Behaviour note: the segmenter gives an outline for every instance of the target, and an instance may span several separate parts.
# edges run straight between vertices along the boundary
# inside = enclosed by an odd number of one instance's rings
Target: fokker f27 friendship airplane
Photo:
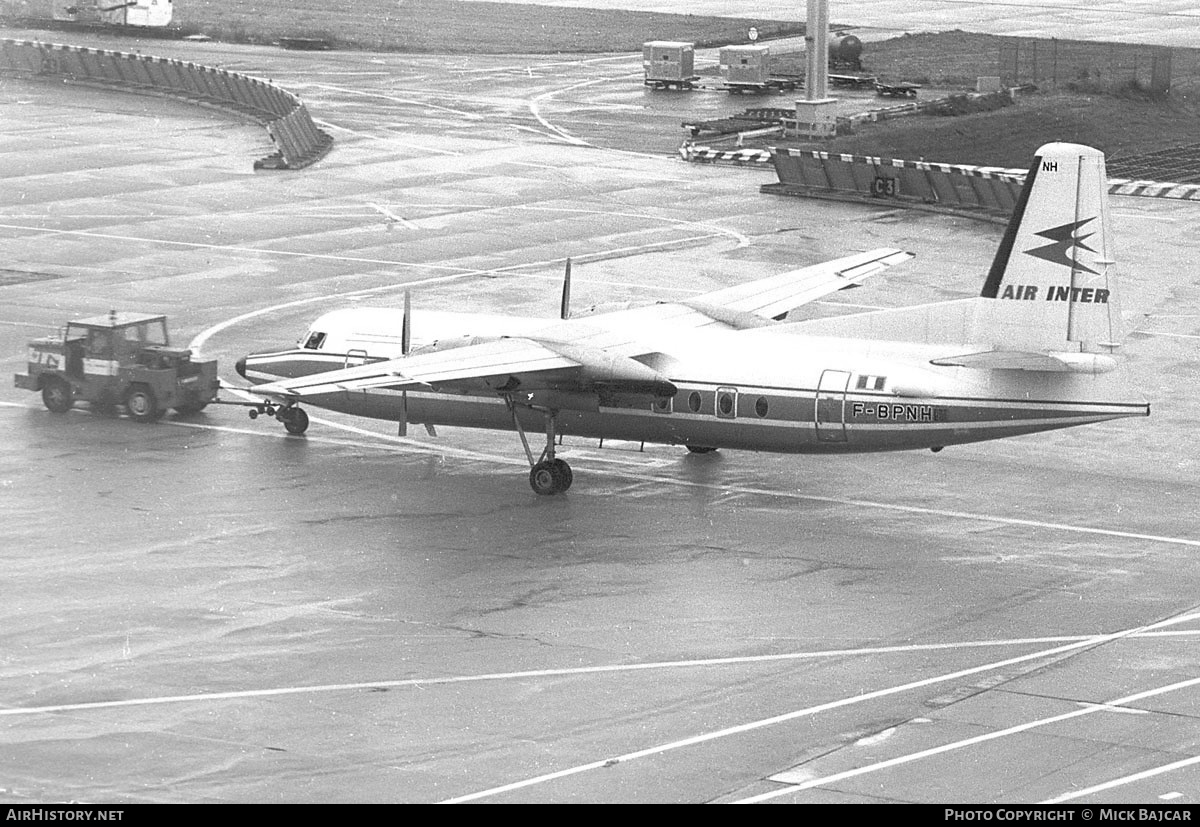
[[[897,250],[879,249],[698,296],[639,308],[567,317],[568,279],[561,320],[421,311],[368,309],[336,310],[317,319],[297,349],[248,355],[236,367],[275,407],[270,408],[292,433],[302,433],[309,421],[299,402],[373,418],[409,422],[518,431],[529,460],[531,487],[539,494],[557,494],[571,487],[572,469],[555,453],[558,434],[685,445],[694,452],[723,448],[792,453],[839,453],[942,447],[1147,414],[1150,406],[1124,390],[1117,353],[1121,331],[1103,153],[1085,146],[1055,142],[1039,149],[979,297],[793,323],[779,320],[790,310],[911,257]],[[535,458],[525,431],[545,429],[545,448]],[[410,342],[409,324],[424,337]]]

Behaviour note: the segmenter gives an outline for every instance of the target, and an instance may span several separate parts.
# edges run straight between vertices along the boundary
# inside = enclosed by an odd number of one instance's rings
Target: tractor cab
[[[113,311],[106,315],[70,321],[58,337],[46,337],[30,342],[29,373],[15,376],[16,386],[41,391],[48,409],[65,412],[77,400],[90,402],[94,407],[109,408],[124,404],[133,418],[148,422],[159,417],[168,407],[187,413],[197,412],[215,398],[219,385],[216,375],[216,362],[193,362],[190,349],[171,348],[165,316]]]

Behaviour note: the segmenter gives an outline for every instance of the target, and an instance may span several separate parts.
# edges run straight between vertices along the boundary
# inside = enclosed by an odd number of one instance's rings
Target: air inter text
[[[1109,303],[1110,290],[1099,288],[1086,288],[1063,286],[1049,286],[1044,294],[1040,294],[1040,286],[1032,285],[1007,285],[999,298],[1003,299],[1024,300],[1069,301],[1080,303]]]

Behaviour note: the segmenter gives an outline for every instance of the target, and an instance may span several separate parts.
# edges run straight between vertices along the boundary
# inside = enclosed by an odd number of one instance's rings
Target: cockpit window
[[[309,334],[303,345],[303,349],[311,349],[315,350],[321,348],[326,337],[326,332],[312,331]]]

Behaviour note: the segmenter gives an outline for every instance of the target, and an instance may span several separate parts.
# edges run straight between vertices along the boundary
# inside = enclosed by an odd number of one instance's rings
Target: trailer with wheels
[[[922,87],[918,84],[907,82],[891,83],[887,84],[879,82],[874,83],[877,95],[884,97],[905,98],[917,98],[918,90]]]
[[[691,91],[700,77],[694,73],[694,44],[686,42],[666,41],[650,41],[643,44],[644,85],[653,89],[677,89]]]
[[[195,361],[191,350],[171,347],[165,316],[113,311],[106,315],[70,321],[59,334],[30,341],[27,372],[14,375],[15,387],[41,393],[46,408],[55,413],[65,413],[78,402],[86,402],[94,410],[113,413],[122,405],[132,419],[141,422],[155,422],[170,408],[183,415],[196,414],[218,398],[217,360]]]

